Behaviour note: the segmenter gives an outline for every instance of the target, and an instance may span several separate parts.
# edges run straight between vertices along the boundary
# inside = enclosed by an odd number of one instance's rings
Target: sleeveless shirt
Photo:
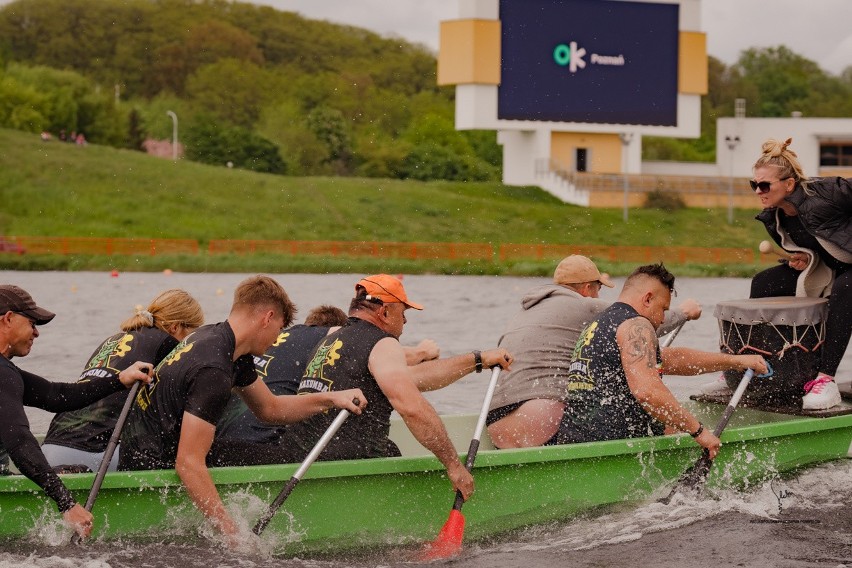
[[[307,393],[337,391],[360,387],[369,402],[361,415],[349,417],[319,457],[324,460],[333,460],[383,457],[387,455],[390,418],[393,408],[369,370],[368,365],[370,353],[379,341],[391,335],[369,322],[356,318],[349,318],[347,324],[323,339],[317,346],[307,366],[298,391],[299,394]],[[334,410],[318,414],[304,421],[289,426],[287,430],[288,438],[285,442],[293,446],[297,460],[303,459],[334,420],[338,411]]]
[[[622,363],[620,350],[616,338],[617,331],[621,323],[640,316],[634,308],[624,303],[616,302],[600,314],[581,334],[575,347],[569,371],[565,410],[554,442],[558,444],[662,435],[664,426],[643,409],[630,390]],[[657,346],[656,356],[657,368],[661,368],[662,361],[660,350]]]

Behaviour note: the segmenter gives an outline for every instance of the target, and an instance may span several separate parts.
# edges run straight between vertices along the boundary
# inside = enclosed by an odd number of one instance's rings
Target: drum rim
[[[720,320],[735,323],[754,325],[765,323],[769,324],[793,326],[800,325],[811,325],[824,322],[827,316],[827,298],[798,297],[792,296],[777,296],[764,298],[754,298],[720,301],[715,306],[713,316]]]

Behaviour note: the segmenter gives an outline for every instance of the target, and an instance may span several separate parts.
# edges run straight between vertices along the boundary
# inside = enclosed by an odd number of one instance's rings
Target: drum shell
[[[755,377],[750,383],[743,399],[756,404],[769,406],[776,405],[799,405],[804,392],[803,387],[808,382],[816,378],[820,364],[821,352],[821,345],[816,328],[825,324],[795,326],[761,323],[746,324],[727,321],[719,321],[722,337],[727,340],[722,342],[721,351],[725,353],[742,354],[755,354],[763,356],[774,371],[773,376],[764,378]],[[736,389],[742,377],[742,372],[729,370],[724,372],[727,385],[732,389]],[[787,343],[794,337],[798,338],[799,345],[792,346]],[[742,342],[748,342],[748,346],[744,346]]]

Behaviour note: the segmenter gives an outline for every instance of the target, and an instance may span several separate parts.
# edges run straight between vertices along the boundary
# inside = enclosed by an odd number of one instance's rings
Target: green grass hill
[[[737,211],[733,225],[727,224],[725,209],[687,209],[671,212],[654,209],[633,209],[626,224],[619,209],[590,209],[564,204],[538,188],[509,186],[487,182],[425,182],[353,177],[287,177],[157,158],[136,152],[95,145],[81,147],[56,141],[43,142],[37,135],[0,128],[0,235],[177,238],[197,239],[203,248],[212,239],[261,239],[424,242],[582,244],[755,248],[765,235],[752,210]],[[553,263],[507,263],[501,266],[419,262],[343,261],[331,259],[279,259],[197,255],[201,258],[103,259],[39,259],[34,255],[0,255],[0,267],[69,269],[111,266],[155,270],[168,266],[179,270],[358,271],[374,269],[439,272],[549,273]],[[709,274],[736,272],[736,267],[695,267],[691,270]],[[607,267],[614,273],[625,271],[616,264]]]

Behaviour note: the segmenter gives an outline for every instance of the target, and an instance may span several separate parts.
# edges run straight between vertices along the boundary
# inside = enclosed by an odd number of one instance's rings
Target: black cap
[[[55,317],[54,313],[37,306],[32,297],[24,290],[18,286],[5,284],[0,286],[0,314],[4,314],[10,311],[24,315],[34,320],[37,325],[43,325],[48,323]]]

